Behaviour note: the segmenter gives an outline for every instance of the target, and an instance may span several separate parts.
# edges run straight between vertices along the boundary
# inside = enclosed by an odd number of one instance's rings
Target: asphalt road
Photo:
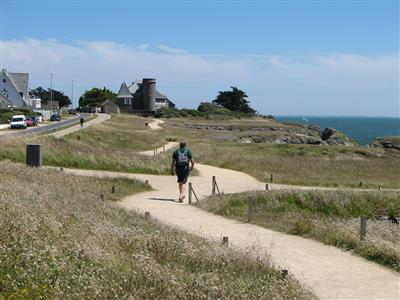
[[[15,132],[10,133],[6,134],[1,134],[1,131],[0,134],[0,141],[3,140],[12,138],[16,138],[30,135],[44,133],[48,131],[54,130],[59,128],[73,124],[79,123],[81,116],[83,116],[85,120],[91,116],[91,114],[89,113],[83,113],[73,118],[58,122],[56,121],[51,124],[45,126],[39,127],[33,127],[26,129],[15,129]]]

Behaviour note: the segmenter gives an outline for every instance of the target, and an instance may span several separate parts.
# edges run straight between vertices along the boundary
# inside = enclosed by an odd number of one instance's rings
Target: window
[[[165,103],[166,101],[166,99],[162,98],[156,98],[156,103]]]

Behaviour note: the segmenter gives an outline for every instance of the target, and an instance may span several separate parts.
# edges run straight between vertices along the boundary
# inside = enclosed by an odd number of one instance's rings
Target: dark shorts
[[[187,167],[177,167],[175,168],[176,174],[178,178],[177,182],[180,183],[186,183],[187,181],[189,176],[190,170],[189,166],[185,166]]]

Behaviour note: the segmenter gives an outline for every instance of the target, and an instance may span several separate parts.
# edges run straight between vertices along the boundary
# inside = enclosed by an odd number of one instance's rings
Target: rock
[[[335,129],[331,128],[325,128],[322,132],[322,140],[324,141],[329,145],[339,145],[350,146],[354,146],[354,143],[346,136]]]
[[[381,137],[383,138],[379,138],[375,139],[371,145],[373,147],[377,147],[387,149],[391,149],[400,150],[400,137]]]

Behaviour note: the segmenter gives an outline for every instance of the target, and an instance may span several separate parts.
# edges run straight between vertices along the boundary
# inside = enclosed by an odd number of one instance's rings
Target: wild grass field
[[[295,144],[244,143],[239,140],[241,136],[250,134],[255,135],[268,134],[262,131],[248,131],[252,128],[277,127],[277,123],[271,120],[258,119],[254,120],[226,120],[222,121],[170,119],[165,126],[164,135],[169,136],[175,136],[179,139],[186,139],[192,149],[197,161],[219,167],[242,171],[253,176],[261,181],[270,182],[273,173],[273,182],[287,184],[314,186],[330,186],[359,187],[361,180],[363,188],[400,188],[400,151],[386,151],[382,149],[357,146],[321,145]],[[185,128],[189,123],[192,128],[197,125],[228,128],[232,130],[214,130]],[[282,128],[290,131],[290,125],[284,124]],[[179,127],[174,126],[180,123]]]
[[[170,160],[166,158],[166,154],[162,154],[155,157],[147,157],[136,154],[139,151],[150,149],[161,146],[167,142],[154,131],[150,130],[145,124],[149,119],[130,116],[122,115],[95,126],[89,127],[61,138],[55,138],[51,136],[32,136],[16,139],[2,141],[0,148],[0,159],[8,159],[19,162],[24,162],[25,158],[26,144],[33,143],[38,143],[43,145],[43,163],[46,165],[86,169],[92,169],[139,173],[162,174],[169,174]]]
[[[291,277],[282,278],[280,273],[272,268],[264,255],[247,255],[187,234],[117,207],[114,203],[126,195],[149,189],[144,184],[125,179],[101,179],[89,177],[78,177],[55,170],[34,169],[6,161],[1,161],[0,169],[0,299],[215,299],[314,299],[314,295]],[[106,201],[100,201],[100,193],[106,194]],[[116,194],[110,194],[112,185],[116,187]]]
[[[357,146],[351,147],[345,146],[311,145],[304,144],[296,145],[259,143],[246,144],[239,140],[245,134],[259,135],[270,134],[263,131],[250,131],[255,128],[281,128],[289,131],[294,125],[283,124],[267,119],[232,119],[222,120],[190,119],[168,119],[162,130],[151,130],[144,124],[152,119],[122,114],[94,127],[90,127],[59,139],[48,137],[28,137],[16,140],[2,141],[0,149],[0,159],[9,159],[14,161],[23,162],[25,158],[25,144],[30,143],[41,143],[44,147],[44,164],[63,167],[157,174],[169,174],[170,152],[151,157],[138,156],[137,151],[153,149],[161,146],[169,140],[186,140],[198,162],[245,172],[264,182],[271,182],[271,174],[275,183],[314,186],[328,186],[359,187],[361,181],[363,188],[400,188],[400,151],[387,151],[380,149]],[[232,130],[201,130],[184,127],[187,125],[195,125],[230,128]]]
[[[248,193],[214,196],[196,204],[201,208],[216,214],[242,221],[247,223],[248,199],[251,194],[254,198],[255,208],[253,223],[268,228],[317,240],[326,244],[352,251],[356,254],[400,272],[400,225],[387,219],[400,216],[400,193],[337,192],[317,191],[269,191],[267,192]],[[360,216],[367,216],[367,235],[364,241],[360,241]]]

